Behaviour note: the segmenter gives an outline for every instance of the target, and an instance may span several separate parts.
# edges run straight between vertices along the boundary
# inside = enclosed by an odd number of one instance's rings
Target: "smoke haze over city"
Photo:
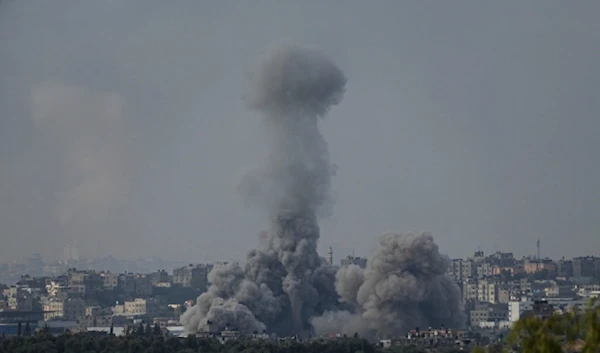
[[[269,47],[283,39],[322,50],[348,79],[344,86],[343,102],[329,111],[319,128],[328,149],[327,172],[317,176],[324,188],[307,195],[319,220],[319,241],[312,256],[333,247],[336,260],[352,252],[369,257],[408,243],[423,247],[423,256],[436,265],[413,280],[431,288],[430,297],[447,283],[439,275],[444,255],[465,256],[478,248],[514,251],[518,256],[536,252],[536,239],[541,239],[543,256],[599,255],[598,214],[600,207],[600,170],[597,159],[600,104],[599,35],[597,2],[579,2],[567,8],[559,1],[447,2],[343,3],[218,2],[94,1],[0,1],[0,226],[0,260],[18,260],[38,251],[47,259],[62,259],[65,246],[75,244],[81,257],[112,255],[124,258],[155,255],[169,259],[194,262],[239,260],[246,267],[248,250],[261,248],[256,233],[273,231],[273,205],[290,202],[279,191],[290,191],[285,174],[268,160],[253,168],[263,155],[287,151],[274,137],[267,115],[284,108],[269,96],[254,90],[256,67]],[[377,310],[393,309],[416,315],[398,303],[366,300],[373,285],[394,285],[378,281],[385,273],[385,261],[363,270],[349,269],[342,273],[323,267],[323,278],[338,278],[331,297],[341,296],[347,308],[308,307],[322,315],[309,323],[323,327],[340,318],[374,332],[382,329],[359,321]],[[395,252],[403,265],[424,263]],[[436,239],[433,248],[426,233],[380,234],[428,230]],[[298,281],[304,289],[318,284]],[[341,81],[328,87],[337,93]],[[269,260],[257,251],[255,260]],[[409,298],[430,298],[407,292]],[[265,187],[260,180],[277,180]],[[319,268],[319,256],[311,263]]]

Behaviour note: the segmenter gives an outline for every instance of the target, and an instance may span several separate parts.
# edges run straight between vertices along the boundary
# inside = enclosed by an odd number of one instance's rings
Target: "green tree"
[[[23,332],[24,336],[31,336],[31,327],[29,321],[27,321],[25,327],[24,331]]]
[[[139,337],[144,336],[145,334],[145,328],[143,324],[144,323],[139,323],[136,330],[135,331],[135,335]]]
[[[153,331],[153,335],[157,336],[161,336],[162,335],[162,331],[161,328],[158,323],[155,323]]]
[[[580,351],[583,353],[598,353],[600,350],[600,307],[596,305],[596,301],[591,301],[587,308],[582,313],[576,312],[563,315],[554,315],[549,318],[543,319],[533,316],[521,319],[514,326],[507,342],[514,347],[518,348],[523,353],[562,353],[565,347],[569,350]]]

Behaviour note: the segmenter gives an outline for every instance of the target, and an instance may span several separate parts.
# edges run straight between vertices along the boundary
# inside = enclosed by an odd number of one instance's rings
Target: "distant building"
[[[343,266],[356,265],[362,268],[366,268],[367,263],[367,259],[362,257],[357,257],[349,255],[344,259],[343,258],[340,262],[342,267]]]
[[[208,286],[208,274],[212,269],[213,266],[206,264],[191,264],[184,267],[178,268],[173,271],[173,283],[178,284],[184,287],[197,288],[202,288]]]
[[[64,320],[77,321],[83,320],[86,316],[86,308],[85,301],[80,298],[71,298],[64,300],[53,299],[43,305],[44,317],[45,320],[62,319]]]
[[[135,277],[135,295],[139,297],[148,297],[152,295],[152,291],[153,289],[151,277],[147,275],[140,274],[136,274]]]
[[[113,290],[118,287],[119,283],[119,277],[117,274],[108,272],[101,272],[100,275],[103,281],[102,286],[104,290]]]
[[[5,305],[8,309],[12,310],[27,311],[31,311],[35,303],[32,293],[30,288],[17,285],[18,286],[12,286],[8,288],[3,290],[3,295],[5,298]]]
[[[497,303],[498,297],[498,286],[496,282],[492,280],[484,280],[486,279],[478,281],[477,292],[477,298],[479,302],[485,302],[494,304]]]
[[[508,304],[510,300],[511,296],[511,292],[510,288],[506,285],[499,285],[497,289],[497,302],[503,304]]]
[[[495,265],[499,266],[500,267],[511,267],[514,263],[515,261],[513,253],[509,252],[507,253],[499,252],[495,252],[495,253],[489,256],[489,260]]]
[[[60,300],[52,299],[54,300],[51,300],[47,303],[43,305],[44,316],[44,320],[50,320],[58,318],[62,318],[64,314],[64,301]]]
[[[470,326],[475,327],[480,327],[482,322],[502,322],[507,320],[509,315],[507,306],[505,305],[498,304],[478,303],[473,310],[469,311],[469,316]]]
[[[522,301],[513,301],[509,302],[508,307],[508,320],[513,323],[519,321],[523,313],[527,311],[531,311],[533,308],[533,302],[528,300],[524,300]]]
[[[131,301],[125,301],[124,306],[124,314],[126,315],[153,316],[157,314],[159,310],[159,306],[157,300],[152,299],[137,298]]]
[[[471,301],[477,301],[478,299],[478,281],[476,280],[467,280],[462,282],[463,300],[464,301],[466,302]]]
[[[582,278],[585,277],[594,277],[600,274],[600,258],[589,256],[585,257],[577,257],[572,259],[573,276]]]
[[[78,321],[85,319],[86,309],[86,305],[84,300],[79,298],[70,298],[65,300],[63,304],[63,319],[67,320]]]
[[[118,288],[128,295],[132,295],[135,291],[135,275],[131,273],[125,273],[123,274],[119,274],[118,279]]]
[[[489,263],[485,262],[478,264],[477,268],[476,273],[477,271],[477,277],[480,279],[488,278],[492,276],[493,274],[493,265]]]
[[[534,274],[545,270],[548,274],[548,278],[552,278],[556,277],[557,271],[557,266],[555,262],[549,259],[533,259],[531,260],[526,260],[524,266],[524,272],[528,274]]]
[[[453,259],[451,265],[449,266],[448,273],[455,281],[461,281],[469,279],[473,277],[475,273],[475,268],[472,261],[470,260],[457,259]]]
[[[167,271],[163,270],[159,270],[150,274],[151,280],[151,284],[154,286],[158,286],[159,283],[170,283],[171,281],[171,277]]]
[[[557,276],[559,277],[568,278],[573,277],[573,264],[572,260],[566,260],[563,258],[557,262]]]
[[[485,255],[483,251],[479,250],[480,251],[476,251],[471,259],[473,262],[478,263],[485,261]]]

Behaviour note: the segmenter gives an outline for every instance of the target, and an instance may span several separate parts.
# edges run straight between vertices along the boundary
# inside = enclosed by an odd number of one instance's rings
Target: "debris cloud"
[[[260,234],[260,247],[248,253],[244,269],[236,263],[215,267],[209,276],[210,288],[197,299],[196,305],[184,313],[181,320],[188,332],[210,331],[230,325],[245,332],[266,330],[273,333],[299,335],[331,333],[359,334],[371,338],[397,335],[414,326],[462,325],[464,319],[458,286],[445,274],[449,263],[449,259],[441,254],[429,233],[385,234],[380,238],[380,248],[369,261],[366,270],[354,265],[337,268],[318,255],[317,244],[320,236],[319,219],[330,214],[333,203],[330,185],[334,169],[330,161],[326,142],[319,130],[319,120],[325,117],[331,108],[341,102],[345,91],[346,78],[342,71],[321,52],[282,43],[271,50],[258,67],[251,79],[251,91],[245,99],[249,108],[262,114],[271,151],[261,166],[245,175],[239,188],[248,202],[264,209],[270,222],[268,230]]]
[[[353,305],[352,312],[331,311],[322,316],[313,318],[312,323],[317,333],[324,333],[341,330],[346,334],[358,333],[367,337],[390,337],[400,335],[415,327],[462,327],[466,321],[461,303],[460,289],[446,273],[449,265],[449,259],[440,253],[430,233],[411,233],[403,234],[387,233],[380,236],[380,248],[369,260],[365,270],[353,265],[339,270],[336,277],[336,288],[341,299]]]
[[[212,281],[208,292],[199,297],[197,305],[181,317],[184,324],[189,331],[207,330],[207,322],[216,323],[222,319],[214,315],[218,308],[230,322],[240,328],[256,330],[266,328],[283,333],[302,333],[310,330],[310,317],[335,308],[337,301],[334,285],[335,269],[317,254],[317,245],[320,234],[318,219],[328,214],[333,203],[330,187],[333,168],[330,162],[326,143],[318,128],[319,119],[324,118],[330,108],[340,102],[345,92],[346,78],[341,70],[321,52],[281,42],[268,53],[251,78],[251,91],[246,99],[249,108],[262,113],[270,145],[270,153],[259,168],[247,174],[240,185],[240,189],[249,202],[264,207],[270,220],[270,229],[262,235],[263,247],[248,254],[245,272],[235,266],[219,269],[225,281]]]

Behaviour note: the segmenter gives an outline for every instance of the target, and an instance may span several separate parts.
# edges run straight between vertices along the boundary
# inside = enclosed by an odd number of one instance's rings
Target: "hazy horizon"
[[[283,39],[321,49],[341,67],[349,79],[344,101],[320,124],[337,170],[331,184],[336,201],[332,217],[322,222],[319,250],[323,256],[331,245],[338,260],[351,252],[369,257],[383,232],[430,231],[443,254],[465,258],[477,250],[513,252],[518,257],[536,252],[535,241],[540,238],[542,257],[600,255],[600,172],[595,151],[600,150],[600,69],[600,24],[596,19],[600,4],[591,0],[568,4],[550,0],[487,2],[470,1],[340,2],[215,1],[203,2],[184,0],[173,4],[156,0],[102,1],[0,1],[0,240],[0,262],[17,260],[37,252],[49,260],[62,258],[65,245],[75,243],[84,257],[111,255],[121,258],[152,256],[188,262],[239,260],[258,243],[257,234],[268,227],[265,212],[244,203],[236,190],[241,176],[258,162],[266,147],[259,117],[244,106],[250,70],[272,43]]]

